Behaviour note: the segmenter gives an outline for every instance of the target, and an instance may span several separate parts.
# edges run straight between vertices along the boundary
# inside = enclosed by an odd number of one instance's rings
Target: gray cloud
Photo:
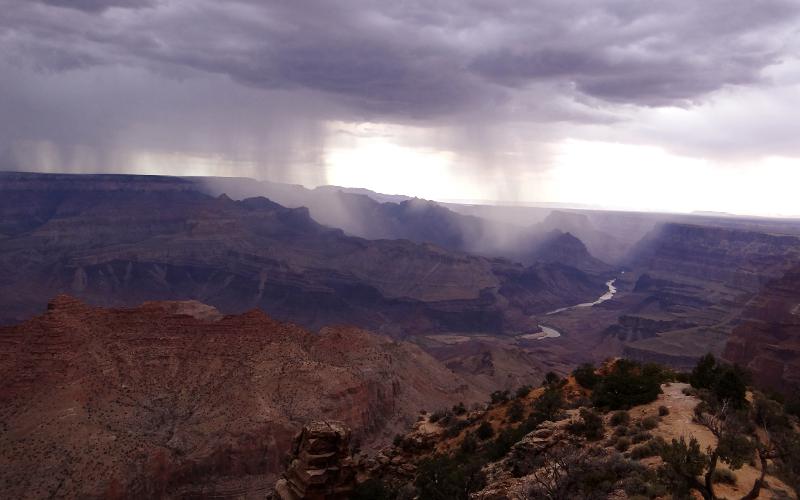
[[[101,12],[109,8],[115,7],[124,8],[139,8],[148,7],[153,4],[152,0],[37,0],[41,3],[53,6],[74,9],[89,12]]]
[[[583,3],[502,1],[491,6],[484,2],[403,3],[364,1],[341,4],[300,0],[291,2],[163,2],[143,11],[110,17],[101,13],[107,6],[151,6],[146,1],[48,0],[49,4],[67,5],[96,14],[69,18],[47,8],[16,4],[4,30],[13,34],[11,51],[33,63],[56,71],[93,64],[132,64],[160,68],[170,66],[226,75],[236,81],[260,88],[301,88],[333,94],[353,108],[367,114],[430,117],[484,106],[487,98],[512,100],[519,95],[513,90],[541,81],[560,81],[571,91],[614,103],[665,105],[692,101],[729,84],[751,84],[760,80],[760,69],[777,61],[781,54],[780,34],[798,14],[799,3],[774,0],[758,2],[601,2],[588,9]]]
[[[440,144],[501,168],[509,152],[540,150],[539,143],[586,128],[633,120],[637,110],[665,106],[696,107],[730,87],[767,88],[773,83],[764,71],[790,57],[796,46],[800,3],[790,0],[763,0],[758,2],[606,0],[591,3],[557,0],[348,1],[157,0],[0,0],[0,88],[7,99],[0,103],[0,151],[19,151],[20,144],[48,142],[68,149],[78,145],[114,152],[99,158],[117,158],[117,150],[154,149],[258,160],[259,165],[299,162],[317,166],[325,140],[322,122],[371,120],[450,131]],[[668,148],[683,140],[702,143],[703,136],[681,138],[674,130],[637,133],[631,124],[624,130],[631,141],[662,138]],[[712,148],[721,143],[715,136],[708,143]],[[755,137],[746,147],[758,148]]]

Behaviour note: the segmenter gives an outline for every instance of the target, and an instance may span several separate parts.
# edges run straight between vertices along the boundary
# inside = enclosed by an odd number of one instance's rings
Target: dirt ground
[[[683,389],[688,388],[690,384],[678,383],[673,383],[662,386],[663,392],[655,402],[632,409],[630,413],[633,419],[649,416],[657,416],[659,407],[663,405],[669,409],[669,414],[661,418],[660,424],[652,433],[663,438],[668,441],[684,436],[687,441],[692,437],[696,438],[703,450],[716,446],[717,439],[706,427],[693,421],[694,409],[699,402],[698,398],[684,394]],[[721,484],[715,485],[715,493],[721,498],[734,500],[740,498],[750,491],[755,481],[760,475],[760,467],[746,465],[740,469],[733,471],[737,479],[737,484],[733,486]],[[759,499],[797,499],[792,489],[777,478],[769,474],[766,477],[769,489],[762,489]],[[721,464],[719,468],[725,468],[725,464]]]

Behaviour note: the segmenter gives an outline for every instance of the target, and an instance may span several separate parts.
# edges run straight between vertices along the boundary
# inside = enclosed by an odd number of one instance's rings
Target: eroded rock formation
[[[141,498],[215,495],[219,498],[264,494],[271,487],[300,425],[312,419],[341,420],[356,430],[353,437],[364,450],[414,423],[417,411],[481,399],[465,382],[415,346],[352,328],[328,328],[315,335],[291,324],[278,322],[256,310],[241,315],[223,316],[215,309],[196,302],[151,302],[130,310],[94,308],[72,297],[60,296],[51,302],[46,313],[17,326],[0,328],[0,466],[0,488],[8,498],[89,497],[112,495]]]
[[[786,273],[783,277],[768,284],[748,305],[741,318],[741,324],[736,327],[728,340],[724,353],[724,358],[747,368],[752,372],[757,382],[764,386],[795,394],[800,388],[800,266]]]
[[[342,422],[330,421],[317,421],[306,425],[294,440],[288,468],[277,482],[273,496],[274,500],[347,500],[352,493],[356,483],[356,465],[350,451],[351,430]]]

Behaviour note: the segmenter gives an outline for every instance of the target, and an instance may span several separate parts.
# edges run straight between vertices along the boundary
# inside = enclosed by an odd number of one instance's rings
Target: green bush
[[[353,500],[394,500],[398,493],[379,480],[374,478],[371,478],[366,481],[356,486],[356,487],[350,497]]]
[[[507,410],[506,416],[510,422],[518,422],[523,420],[524,416],[524,408],[522,404],[519,400],[514,400]]]
[[[470,420],[454,418],[450,420],[444,433],[445,437],[451,438],[456,436],[460,434],[462,430],[470,426]]]
[[[517,398],[523,398],[527,396],[531,393],[532,387],[529,385],[524,385],[520,387],[516,390],[515,397]]]
[[[658,418],[651,416],[643,418],[640,422],[640,426],[644,429],[649,430],[655,429],[658,425]]]
[[[478,428],[476,432],[477,437],[481,440],[485,440],[491,438],[494,434],[494,430],[489,422],[483,421]]]
[[[548,420],[555,421],[561,413],[564,406],[564,401],[561,388],[552,384],[546,388],[540,397],[535,400],[533,404],[533,415],[539,422],[548,421]]]
[[[468,432],[465,436],[460,446],[461,453],[474,453],[478,448],[478,442],[475,436],[472,432]]]
[[[629,438],[625,437],[620,437],[617,441],[615,445],[615,449],[620,452],[622,452],[627,451],[630,446],[631,442]]]
[[[561,377],[554,372],[550,371],[545,376],[542,385],[549,386],[555,385],[561,383]]]
[[[659,416],[665,416],[669,415],[670,412],[668,408],[667,407],[662,405],[663,406],[659,406],[658,411]]]
[[[660,437],[650,439],[650,440],[645,443],[635,447],[631,450],[630,457],[637,460],[658,455],[660,454],[660,450],[666,444]]]
[[[435,423],[439,421],[448,415],[450,413],[446,410],[439,410],[434,412],[430,415],[429,420],[431,423]]]
[[[576,368],[572,373],[578,384],[587,389],[593,389],[601,377],[596,372],[595,366],[589,363],[585,363]]]
[[[436,456],[420,461],[414,483],[417,489],[419,498],[433,500],[468,500],[470,493],[482,489],[485,484],[485,477],[481,470],[483,463],[472,455],[458,454],[454,456]]]
[[[626,409],[654,401],[661,392],[660,386],[664,373],[650,365],[643,366],[635,362],[623,359],[617,361],[612,369],[596,386],[593,392],[592,399],[595,407],[612,410]]]
[[[629,430],[627,426],[622,425],[618,426],[614,429],[614,435],[617,436],[625,436],[627,435]]]
[[[745,397],[749,375],[746,371],[737,365],[732,366],[724,363],[719,363],[712,354],[707,354],[700,359],[690,375],[691,386],[697,389],[708,389],[715,399],[717,404],[725,402],[735,409],[742,409],[748,405]]]
[[[615,426],[624,425],[628,425],[630,422],[630,416],[628,412],[623,410],[621,410],[612,414],[610,421],[610,425]]]
[[[689,377],[690,383],[694,388],[710,388],[716,380],[717,373],[717,363],[715,357],[709,353],[699,359],[699,361],[693,369]]]
[[[597,440],[603,438],[604,430],[603,420],[601,416],[593,410],[584,408],[581,408],[580,413],[581,420],[570,423],[567,427],[568,430],[573,433],[584,437],[589,440]]]
[[[508,390],[498,390],[491,393],[490,398],[491,404],[499,404],[507,402],[509,399],[509,394],[510,394]]]

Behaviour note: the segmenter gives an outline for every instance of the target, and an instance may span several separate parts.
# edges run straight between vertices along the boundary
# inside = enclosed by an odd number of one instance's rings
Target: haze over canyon
[[[800,4],[796,0],[718,1],[440,0],[434,1],[0,0],[0,499],[123,498],[310,500],[796,499],[800,481],[800,196]]]

